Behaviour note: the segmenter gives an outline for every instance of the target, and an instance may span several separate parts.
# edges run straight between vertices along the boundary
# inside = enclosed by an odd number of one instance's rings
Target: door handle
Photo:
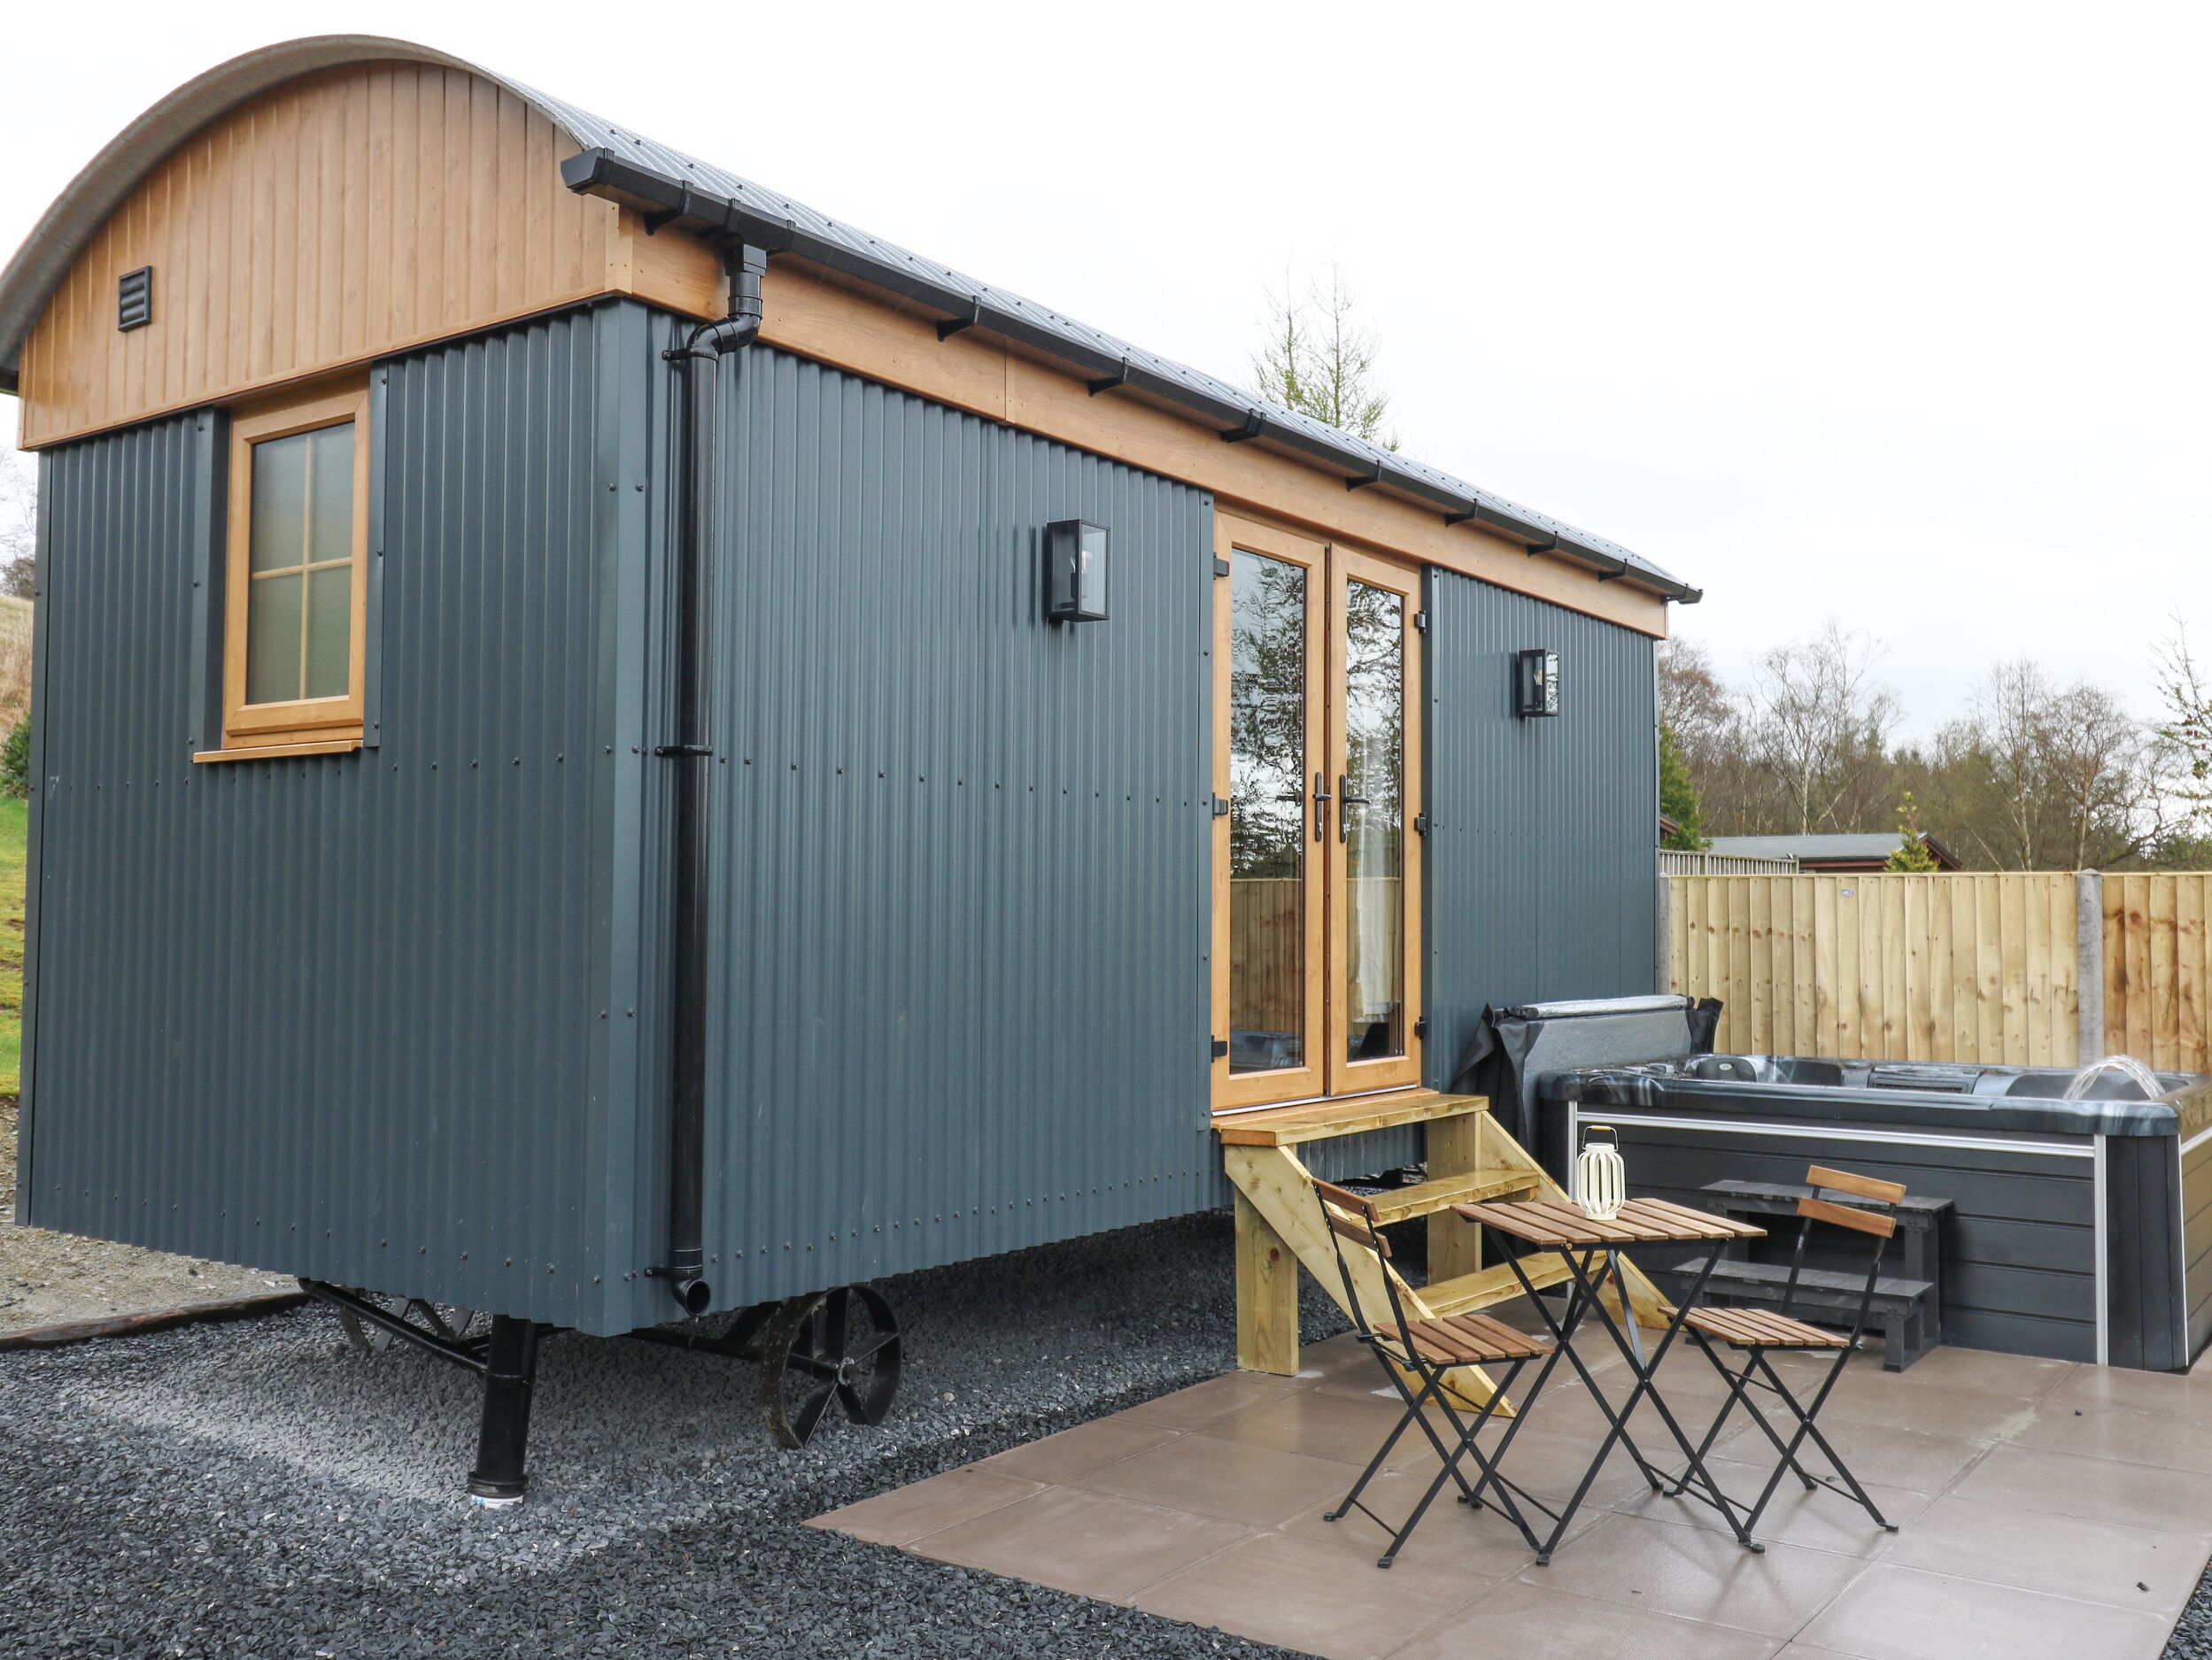
[[[1348,776],[1339,774],[1339,825],[1340,841],[1348,841],[1350,813],[1351,807],[1372,805],[1368,798],[1353,793],[1351,782]]]
[[[1314,815],[1314,838],[1318,843],[1325,839],[1327,805],[1332,799],[1326,788],[1325,774],[1318,772],[1314,774],[1312,801]]]

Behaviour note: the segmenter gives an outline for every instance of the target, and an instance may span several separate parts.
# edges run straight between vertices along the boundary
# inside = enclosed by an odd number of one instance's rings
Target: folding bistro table
[[[1458,1216],[1526,1248],[1504,1247],[1501,1253],[1553,1337],[1555,1347],[1503,1436],[1473,1502],[1490,1481],[1528,1498],[1501,1472],[1513,1437],[1528,1417],[1562,1355],[1569,1361],[1608,1422],[1609,1431],[1573,1495],[1560,1512],[1529,1499],[1554,1519],[1553,1532],[1538,1550],[1537,1564],[1547,1565],[1616,1441],[1626,1447],[1655,1492],[1673,1486],[1718,1509],[1742,1546],[1755,1552],[1764,1549],[1751,1536],[1740,1509],[1719,1487],[1656,1386],[1655,1371],[1700,1297],[1727,1244],[1765,1235],[1759,1227],[1651,1198],[1628,1200],[1615,1217],[1596,1221],[1572,1203],[1553,1199],[1453,1206]],[[1709,1248],[1648,1359],[1636,1328],[1618,1256],[1621,1247],[1700,1245]],[[1572,1342],[1583,1320],[1594,1312],[1636,1378],[1625,1405],[1616,1413]],[[1647,1396],[1683,1455],[1686,1468],[1679,1478],[1661,1473],[1644,1455],[1627,1430],[1629,1417]],[[1552,1252],[1563,1260],[1571,1278],[1566,1309],[1558,1316],[1538,1294],[1520,1261],[1529,1250]],[[1628,1330],[1615,1321],[1598,1293],[1609,1277],[1619,1295]]]

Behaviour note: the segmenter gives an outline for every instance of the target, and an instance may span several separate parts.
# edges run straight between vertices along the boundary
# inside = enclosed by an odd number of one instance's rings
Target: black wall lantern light
[[[1555,716],[1560,713],[1559,653],[1549,648],[1532,648],[1517,652],[1514,660],[1514,713],[1520,717]]]
[[[1044,531],[1046,616],[1051,623],[1108,620],[1108,529],[1079,521],[1071,520],[1049,522]]]

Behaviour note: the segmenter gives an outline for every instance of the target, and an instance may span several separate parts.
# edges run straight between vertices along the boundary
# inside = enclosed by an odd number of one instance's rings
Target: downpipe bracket
[[[712,1306],[712,1289],[703,1277],[703,1265],[695,1262],[650,1265],[642,1271],[646,1278],[668,1280],[671,1293],[687,1316],[697,1317],[708,1312]]]

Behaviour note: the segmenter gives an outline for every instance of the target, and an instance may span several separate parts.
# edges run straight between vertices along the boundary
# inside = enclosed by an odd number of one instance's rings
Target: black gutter
[[[685,1315],[699,1316],[712,1308],[712,1292],[704,1274],[708,859],[708,796],[713,757],[709,717],[712,629],[710,582],[716,521],[720,359],[751,344],[761,326],[765,251],[740,242],[723,250],[731,297],[728,318],[696,328],[684,344],[663,354],[685,383],[684,459],[680,496],[676,637],[677,653],[674,740],[654,753],[678,764],[673,807],[672,988],[672,1068],[669,1246],[667,1264],[647,1272],[665,1278]]]
[[[654,230],[671,225],[713,240],[747,242],[773,252],[787,252],[947,314],[964,328],[978,326],[1071,363],[1090,380],[1106,380],[1178,405],[1231,429],[1290,450],[1439,508],[1450,524],[1473,519],[1526,542],[1551,543],[1547,551],[1614,578],[1625,577],[1680,603],[1696,603],[1703,591],[1624,559],[1617,552],[1573,542],[1556,526],[1534,524],[1503,510],[1497,502],[1452,490],[1419,473],[1304,428],[1286,423],[1272,412],[1154,372],[1125,356],[1094,349],[1029,316],[1023,309],[989,305],[974,292],[954,288],[890,260],[869,258],[834,240],[814,234],[789,218],[676,181],[603,147],[583,151],[562,163],[563,181],[572,191],[611,200],[641,212]]]

